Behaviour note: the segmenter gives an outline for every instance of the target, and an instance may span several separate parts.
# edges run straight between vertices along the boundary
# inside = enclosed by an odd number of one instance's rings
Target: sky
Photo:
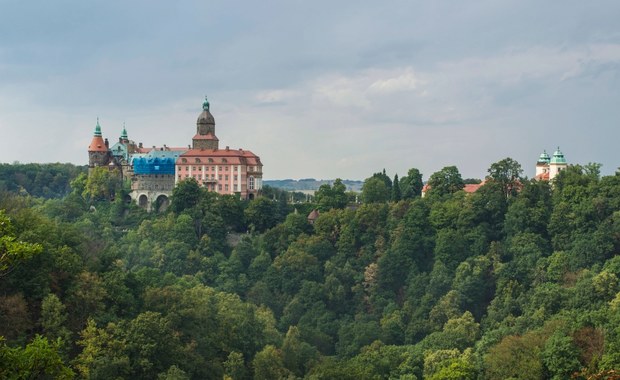
[[[260,155],[265,178],[364,179],[385,168],[388,175],[406,175],[408,168],[419,168],[425,179],[445,166],[456,165],[464,178],[483,178],[491,164],[509,156],[521,163],[526,176],[533,177],[536,159],[544,149],[550,154],[559,146],[570,164],[602,163],[603,174],[612,174],[620,165],[618,146],[620,133],[620,1],[572,0],[372,1],[274,0],[252,1],[55,0],[51,1],[0,0],[0,162],[68,162],[87,165],[87,150],[98,116],[104,136],[116,142],[125,123],[130,139],[149,145],[185,146],[191,143],[204,96],[208,95],[221,147],[244,148]]]

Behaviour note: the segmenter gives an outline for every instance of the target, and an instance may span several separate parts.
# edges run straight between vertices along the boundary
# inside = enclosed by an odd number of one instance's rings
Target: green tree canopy
[[[456,166],[448,166],[443,168],[439,171],[432,174],[428,180],[428,184],[430,188],[429,195],[442,196],[447,194],[451,194],[463,189],[464,183],[460,173]]]
[[[423,184],[422,179],[422,175],[419,170],[415,168],[410,168],[406,176],[402,177],[399,181],[399,185],[402,195],[402,199],[411,199],[422,196],[421,195]]]

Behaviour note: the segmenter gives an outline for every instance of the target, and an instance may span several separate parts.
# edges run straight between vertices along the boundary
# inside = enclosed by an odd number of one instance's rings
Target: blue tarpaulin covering
[[[171,158],[153,158],[137,157],[132,160],[134,174],[150,175],[153,174],[164,174],[175,175],[175,159]]]

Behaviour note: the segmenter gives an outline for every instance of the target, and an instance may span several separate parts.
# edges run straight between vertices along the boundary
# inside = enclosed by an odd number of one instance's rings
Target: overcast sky
[[[87,163],[87,149],[98,116],[105,136],[116,142],[125,122],[130,139],[148,145],[184,146],[191,143],[204,95],[208,95],[221,147],[245,148],[261,156],[266,179],[301,178],[326,178],[363,179],[385,168],[388,174],[403,176],[410,167],[420,168],[426,178],[446,165],[456,165],[464,177],[483,177],[491,163],[510,156],[521,163],[527,176],[533,176],[536,158],[545,149],[551,154],[559,145],[570,163],[602,162],[604,173],[613,173],[620,164],[620,1],[557,0],[421,1],[230,1],[44,1],[0,0],[0,162],[58,162]]]

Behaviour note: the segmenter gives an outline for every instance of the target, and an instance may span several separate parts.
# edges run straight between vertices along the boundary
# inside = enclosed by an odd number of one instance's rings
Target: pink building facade
[[[259,157],[250,151],[241,149],[230,149],[227,145],[226,149],[219,149],[219,140],[215,135],[215,121],[209,110],[209,103],[206,99],[203,105],[203,111],[199,116],[197,122],[197,132],[192,141],[192,148],[180,155],[176,162],[175,175],[175,184],[186,179],[192,178],[209,190],[222,194],[238,195],[242,199],[253,199],[261,194],[262,184],[262,164]]]

